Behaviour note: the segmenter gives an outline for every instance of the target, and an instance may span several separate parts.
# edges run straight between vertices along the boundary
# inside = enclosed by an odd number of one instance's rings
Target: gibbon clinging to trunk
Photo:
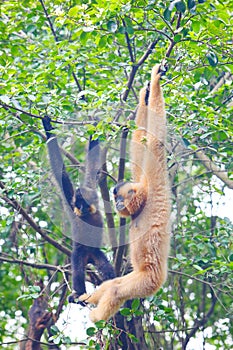
[[[170,212],[170,195],[167,170],[165,146],[166,136],[166,118],[163,95],[159,80],[161,76],[160,65],[156,65],[152,71],[150,84],[141,90],[138,112],[136,118],[137,129],[133,132],[130,150],[131,155],[133,183],[127,182],[120,183],[115,187],[114,192],[117,210],[121,216],[131,216],[130,237],[130,255],[133,271],[127,275],[104,282],[92,295],[84,294],[78,299],[98,306],[90,312],[90,317],[93,322],[100,320],[107,320],[117,312],[120,307],[126,300],[136,298],[143,298],[154,294],[166,280],[167,270],[167,264],[170,242],[169,224]]]

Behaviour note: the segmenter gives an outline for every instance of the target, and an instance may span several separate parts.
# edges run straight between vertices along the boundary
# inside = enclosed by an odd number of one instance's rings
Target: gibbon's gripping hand
[[[48,116],[44,116],[42,119],[42,121],[45,131],[50,131],[54,129],[51,124],[51,118]]]
[[[71,303],[72,303],[83,306],[84,307],[88,304],[84,301],[80,301],[79,299],[79,295],[74,291],[73,290],[72,295],[71,293],[68,297],[68,302]]]
[[[161,77],[165,75],[168,70],[168,66],[166,62],[165,64],[162,64],[160,65],[158,73],[160,73],[160,75]]]

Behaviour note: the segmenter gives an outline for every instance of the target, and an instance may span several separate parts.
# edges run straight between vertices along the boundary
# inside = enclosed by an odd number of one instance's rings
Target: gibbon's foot
[[[79,301],[85,303],[86,305],[90,303],[91,304],[95,304],[94,300],[92,300],[92,298],[93,294],[89,294],[85,293],[80,296],[79,297]]]
[[[79,299],[79,295],[75,292],[72,293],[72,294],[68,296],[68,302],[71,303],[77,304],[83,306],[84,308],[87,304],[83,299],[83,301]]]

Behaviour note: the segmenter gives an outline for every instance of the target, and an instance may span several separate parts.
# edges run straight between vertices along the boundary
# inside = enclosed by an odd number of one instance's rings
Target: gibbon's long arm
[[[42,120],[43,125],[46,132],[47,140],[47,145],[49,154],[50,162],[53,173],[60,188],[62,194],[64,195],[67,202],[70,207],[72,208],[72,201],[74,194],[73,186],[67,173],[65,167],[61,154],[57,140],[56,136],[51,132],[54,129],[51,125],[51,118],[47,116],[45,116]]]
[[[139,164],[132,167],[133,177],[137,183],[119,183],[114,190],[114,195],[117,209],[121,216],[131,216],[132,220],[129,233],[130,239],[130,255],[133,271],[127,275],[105,282],[91,295],[83,294],[79,300],[98,305],[90,313],[91,321],[107,320],[117,312],[119,308],[126,300],[138,297],[142,298],[152,295],[159,289],[166,279],[167,269],[167,262],[170,243],[169,223],[170,219],[170,194],[169,190],[165,151],[166,119],[163,96],[159,81],[161,76],[160,65],[156,65],[152,70],[148,104],[147,109],[148,88],[141,89],[140,102],[136,122],[139,128],[133,132],[131,148],[131,158]],[[144,152],[140,146],[143,142],[144,146]],[[142,140],[145,136],[146,140]]]
[[[72,226],[72,239],[73,247],[71,257],[73,293],[68,297],[69,302],[76,302],[76,298],[86,292],[85,281],[85,270],[88,263],[94,264],[104,281],[115,277],[113,268],[104,254],[100,249],[103,232],[103,223],[101,214],[98,208],[98,196],[96,190],[96,178],[100,164],[100,152],[98,140],[93,140],[90,137],[86,161],[86,165],[87,169],[84,183],[86,186],[78,188],[74,194],[73,186],[67,173],[64,164],[56,137],[52,132],[51,119],[46,115],[42,120],[44,128],[46,132],[50,162],[53,173],[62,193],[68,205],[68,213]]]
[[[135,182],[139,182],[142,174],[143,160],[145,149],[146,138],[147,120],[147,109],[149,93],[150,86],[148,85],[140,90],[139,103],[136,116],[135,121],[137,128],[133,133],[133,134],[130,146],[131,166],[132,180]]]
[[[92,136],[90,136],[87,153],[86,158],[86,165],[84,182],[84,186],[88,187],[95,190],[98,182],[98,177],[100,169],[101,162],[100,155],[101,151],[100,147],[99,138],[95,139],[94,140]]]

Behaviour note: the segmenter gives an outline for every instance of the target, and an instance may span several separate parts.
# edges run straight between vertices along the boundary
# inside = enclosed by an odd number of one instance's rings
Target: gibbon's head
[[[81,217],[89,215],[95,214],[97,210],[97,206],[98,200],[97,194],[95,190],[85,187],[81,187],[76,190],[74,202],[74,212],[77,216]]]
[[[134,217],[138,215],[142,210],[144,207],[146,200],[146,195],[145,191],[140,183],[120,182],[115,187],[113,191],[117,211],[119,212],[120,216],[125,217],[130,216]]]

